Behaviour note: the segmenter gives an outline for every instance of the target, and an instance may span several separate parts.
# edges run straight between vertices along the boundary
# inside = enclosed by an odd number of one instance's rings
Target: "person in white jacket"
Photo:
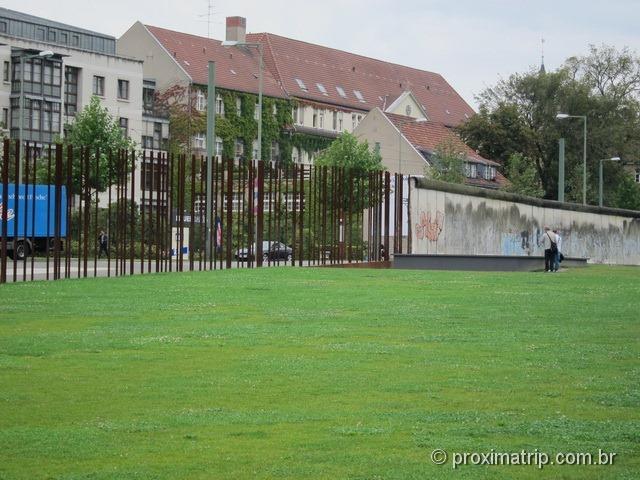
[[[560,267],[560,257],[562,249],[562,238],[559,233],[559,230],[555,229],[553,231],[556,237],[556,242],[557,250],[555,258],[554,267],[554,271],[558,271]]]

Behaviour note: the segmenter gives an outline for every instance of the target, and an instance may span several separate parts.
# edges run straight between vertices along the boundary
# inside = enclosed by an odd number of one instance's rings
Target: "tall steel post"
[[[212,248],[211,241],[212,237],[213,191],[213,165],[216,139],[215,132],[215,61],[208,61],[208,68],[207,110],[207,131],[206,138],[207,152],[206,175],[206,202],[205,215],[206,235],[205,254],[208,262],[212,262]]]

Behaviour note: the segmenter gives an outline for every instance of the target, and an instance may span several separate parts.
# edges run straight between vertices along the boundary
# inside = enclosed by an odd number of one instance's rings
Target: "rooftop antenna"
[[[199,15],[198,16],[199,18],[206,17],[207,19],[207,38],[211,38],[212,23],[213,7],[213,0],[208,0],[207,14]]]
[[[543,36],[541,39],[541,64],[540,68],[539,73],[546,73],[546,71],[544,63],[544,46],[545,40]]]

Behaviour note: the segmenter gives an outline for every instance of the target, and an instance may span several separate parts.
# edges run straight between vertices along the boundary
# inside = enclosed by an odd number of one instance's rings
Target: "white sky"
[[[608,44],[640,51],[640,0],[536,0],[405,0],[400,2],[388,0],[212,0],[213,12],[211,27],[212,37],[223,41],[225,33],[225,16],[246,16],[248,32],[265,31],[439,73],[476,109],[474,96],[510,73],[521,72],[540,64],[541,38],[545,39],[545,63],[548,70],[555,69],[569,56],[587,54],[589,44]],[[194,34],[207,35],[208,0],[104,0],[2,0],[3,7],[39,16],[118,37],[136,21]]]

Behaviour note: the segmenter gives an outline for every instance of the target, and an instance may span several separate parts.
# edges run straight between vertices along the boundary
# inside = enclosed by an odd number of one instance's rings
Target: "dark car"
[[[280,242],[272,242],[269,250],[264,252],[264,260],[275,261],[284,261],[291,262],[293,255],[293,249],[290,247]]]

